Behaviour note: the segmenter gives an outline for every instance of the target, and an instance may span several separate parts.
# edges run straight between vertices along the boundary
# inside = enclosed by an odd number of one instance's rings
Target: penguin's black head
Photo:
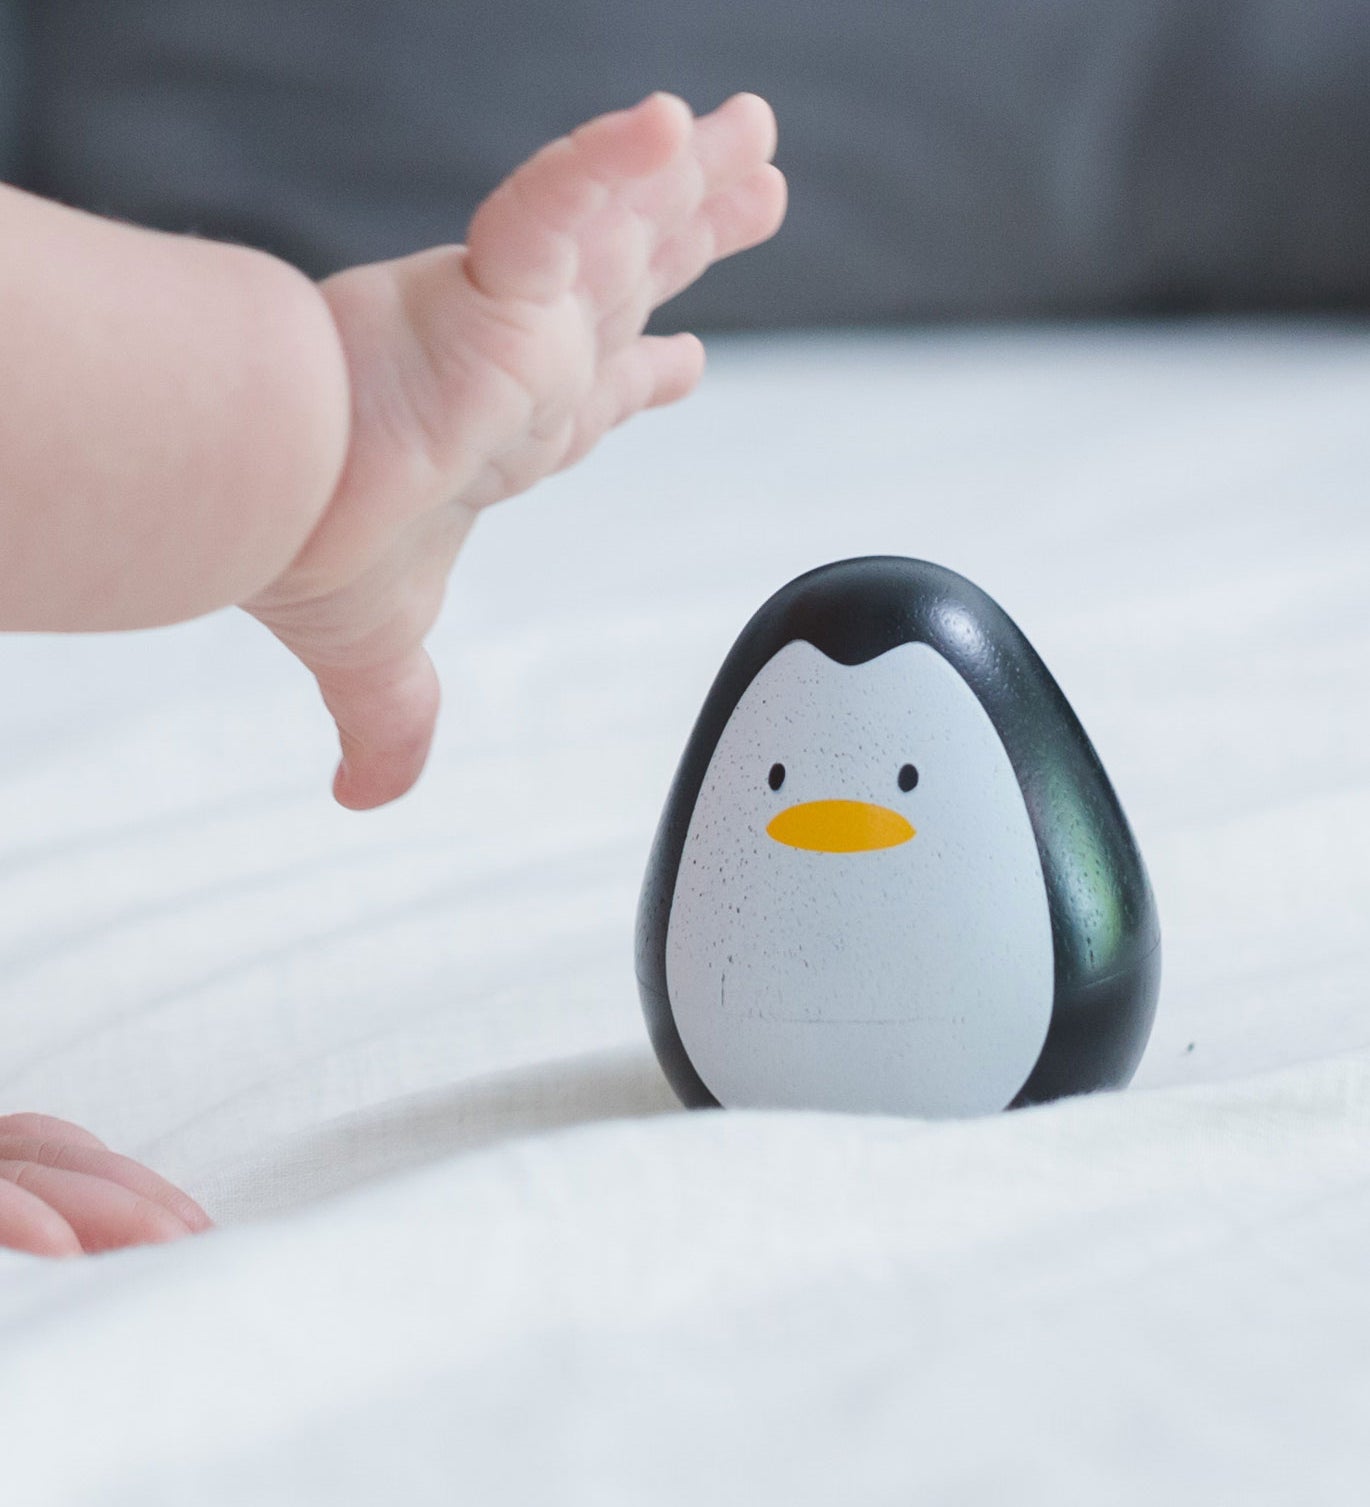
[[[1022,637],[993,600],[957,573],[925,561],[887,556],[855,559],[821,567],[796,579],[765,603],[744,632],[738,646],[749,642],[758,660],[741,690],[785,642],[805,639],[834,661],[848,666],[861,664],[905,643],[926,643],[940,652],[970,684],[992,669],[998,643],[1007,636]]]

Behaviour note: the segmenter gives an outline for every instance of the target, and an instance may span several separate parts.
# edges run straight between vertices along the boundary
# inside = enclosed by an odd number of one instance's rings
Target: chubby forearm
[[[245,600],[276,579],[310,538],[337,486],[349,443],[349,385],[343,349],[327,304],[314,284],[283,262],[246,248],[147,231],[60,206],[0,185],[0,630],[88,630],[145,627],[178,621]]]

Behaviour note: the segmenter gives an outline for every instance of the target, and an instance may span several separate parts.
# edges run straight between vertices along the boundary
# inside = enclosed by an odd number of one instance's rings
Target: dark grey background
[[[788,225],[774,243],[719,268],[669,308],[659,328],[1184,310],[1366,306],[1370,296],[1370,0],[689,0],[547,0],[543,3],[402,0],[32,0],[17,10],[26,24],[20,121],[10,142],[12,175],[41,192],[148,223],[266,245],[315,273],[462,237],[473,206],[524,154],[587,116],[665,86],[705,110],[739,87],[763,92],[776,104],[793,201]]]

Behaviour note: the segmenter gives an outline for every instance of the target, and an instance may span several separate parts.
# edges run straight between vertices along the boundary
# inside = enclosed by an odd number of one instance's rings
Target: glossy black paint
[[[859,665],[903,643],[924,642],[941,654],[972,689],[1000,735],[1023,793],[1041,858],[1053,931],[1055,983],[1051,1022],[1039,1059],[1010,1107],[1124,1085],[1136,1070],[1149,1035],[1159,990],[1161,954],[1158,916],[1143,860],[1112,786],[1079,721],[1040,657],[997,603],[966,579],[936,564],[899,557],[870,557],[826,565],[797,578],[771,597],[747,624],[721,667],[692,731],[667,799],[647,866],[638,912],[636,943],[637,978],[649,1032],[664,1072],[682,1101],[693,1108],[718,1105],[688,1059],[672,1015],[666,987],[666,941],[671,902],[689,821],[714,748],[738,700],[762,668],[787,642],[805,640],[840,664]]]

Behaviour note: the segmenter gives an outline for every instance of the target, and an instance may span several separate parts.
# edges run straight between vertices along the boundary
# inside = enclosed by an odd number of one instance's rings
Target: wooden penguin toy
[[[1145,866],[1101,762],[1057,684],[1020,630],[988,595],[948,569],[913,559],[873,556],[820,567],[785,586],[749,621],[714,681],[680,762],[651,851],[637,919],[637,979],[652,1040],[668,1080],[686,1105],[826,1109],[938,1117],[974,1115],[1127,1083],[1141,1058],[1153,1019],[1160,978],[1160,930]]]

